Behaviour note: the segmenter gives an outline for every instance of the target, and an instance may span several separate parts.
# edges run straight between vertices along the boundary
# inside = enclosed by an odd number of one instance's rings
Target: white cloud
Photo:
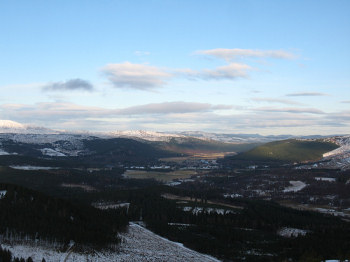
[[[241,49],[237,49],[239,48],[231,49],[218,48],[216,49],[205,50],[201,50],[194,52],[197,54],[210,56],[228,61],[230,61],[234,60],[238,58],[244,58],[248,57],[259,58],[266,58],[289,59],[293,59],[297,57],[293,53],[282,50],[263,50]]]
[[[109,64],[105,66],[102,70],[115,88],[137,89],[140,90],[148,90],[158,88],[163,86],[166,84],[166,80],[172,76],[171,74],[160,69],[156,67],[143,64],[135,64],[128,62],[117,64]]]

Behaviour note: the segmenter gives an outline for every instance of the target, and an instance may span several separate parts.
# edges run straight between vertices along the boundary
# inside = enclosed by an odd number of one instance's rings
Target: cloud
[[[135,64],[128,62],[117,64],[109,64],[105,66],[102,70],[112,84],[116,88],[134,89],[143,90],[150,90],[164,86],[166,83],[166,79],[170,78],[172,75],[156,67],[142,64]]]
[[[293,93],[285,95],[287,96],[295,96],[293,97],[302,96],[309,96],[307,97],[314,96],[329,96],[329,94],[317,92],[301,92],[299,93]]]
[[[324,134],[349,133],[350,121],[350,111],[346,111],[330,113],[322,113],[316,109],[304,108],[257,108],[249,110],[240,110],[229,105],[217,105],[206,103],[199,103],[179,101],[149,104],[124,108],[111,109],[99,107],[83,106],[70,103],[38,103],[33,105],[19,104],[0,104],[0,119],[9,119],[20,122],[41,125],[51,128],[74,130],[107,131],[117,130],[138,129],[161,131],[172,131],[197,130],[213,132],[240,133],[283,134]],[[234,114],[229,111],[222,114],[218,110],[235,109]]]
[[[339,123],[343,124],[350,123],[350,110],[346,110],[348,111],[343,111],[329,114],[328,116],[329,120],[336,122],[334,123]]]
[[[350,100],[344,100],[346,101],[341,101],[341,103],[350,103]]]
[[[298,102],[293,101],[284,99],[268,98],[252,98],[251,100],[258,102],[275,103],[285,104],[290,105],[300,105],[300,103]]]
[[[253,109],[256,111],[275,112],[280,112],[293,113],[304,114],[302,113],[313,114],[324,114],[324,112],[318,109],[312,108],[296,108],[292,107],[286,108],[280,108],[266,107],[262,107],[261,108],[257,108]]]
[[[195,54],[205,55],[210,56],[228,61],[230,61],[234,60],[238,58],[244,58],[248,57],[259,58],[265,58],[288,59],[293,59],[297,56],[292,53],[282,50],[263,50],[241,49],[232,49],[216,48],[218,49],[202,50],[196,51]]]
[[[92,91],[93,89],[93,87],[91,83],[85,80],[84,80],[77,78],[75,79],[73,79],[62,82],[55,82],[49,83],[43,86],[43,90],[48,91],[62,91],[79,90]]]
[[[32,119],[50,121],[48,122],[71,119],[90,118],[92,117],[97,118],[107,118],[131,116],[158,115],[179,114],[210,112],[217,110],[227,110],[233,107],[229,105],[214,105],[207,103],[185,102],[180,101],[174,102],[154,103],[117,109],[110,109],[99,107],[83,106],[65,102],[52,102],[38,103],[33,105],[19,104],[6,104],[0,105],[0,115],[9,119]]]
[[[230,64],[218,67],[214,69],[193,70],[191,69],[180,69],[175,71],[175,72],[188,78],[190,79],[219,80],[233,80],[239,78],[244,78],[248,77],[248,71],[254,70],[253,69],[253,68],[245,64],[237,63],[230,63]]]

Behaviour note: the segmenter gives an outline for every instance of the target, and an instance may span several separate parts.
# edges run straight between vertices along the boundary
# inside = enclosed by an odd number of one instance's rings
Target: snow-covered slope
[[[324,168],[339,169],[346,170],[350,169],[350,135],[345,135],[347,136],[336,136],[324,139],[324,141],[331,142],[337,144],[339,147],[336,149],[331,151],[324,154],[323,153],[323,158],[322,160],[312,164],[313,165],[307,165],[299,167],[300,168],[304,169],[305,168]]]
[[[26,245],[14,245],[2,244],[2,247],[10,250],[14,256],[22,257],[26,258],[30,256],[34,262],[41,262],[43,257],[48,262],[56,262],[63,261],[68,262],[72,261],[81,262],[87,261],[104,262],[113,262],[117,261],[134,262],[160,262],[164,261],[171,262],[183,261],[204,262],[214,262],[221,261],[210,256],[196,252],[183,246],[182,244],[170,241],[157,235],[150,231],[132,222],[129,227],[129,231],[120,235],[121,239],[121,244],[118,252],[108,252],[98,251],[88,254],[75,253],[73,248],[69,249],[65,252],[61,252],[56,250],[33,244],[32,246]]]
[[[323,154],[323,157],[327,158],[328,157],[332,157],[345,154],[348,153],[350,153],[350,136],[338,136],[336,137],[335,137],[327,139],[327,140],[336,144],[340,146],[340,147],[327,153]]]

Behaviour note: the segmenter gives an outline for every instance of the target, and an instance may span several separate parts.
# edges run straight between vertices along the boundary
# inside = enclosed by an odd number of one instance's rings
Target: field
[[[197,174],[197,172],[193,170],[183,170],[167,172],[150,171],[132,170],[128,170],[122,175],[127,178],[140,179],[154,179],[158,181],[165,182],[170,182],[175,179],[185,179]]]
[[[217,152],[215,153],[196,153],[189,156],[179,157],[175,157],[161,158],[158,160],[166,162],[172,162],[181,163],[185,161],[202,160],[200,159],[210,160],[214,160],[220,158],[224,158],[222,157],[236,155],[236,153],[234,152]]]

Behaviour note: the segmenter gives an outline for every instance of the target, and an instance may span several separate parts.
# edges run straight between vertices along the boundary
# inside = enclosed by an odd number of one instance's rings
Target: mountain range
[[[190,137],[202,140],[211,140],[229,143],[263,143],[280,140],[295,138],[295,136],[289,135],[272,135],[264,136],[257,134],[230,134],[216,133],[197,131],[169,132],[160,132],[140,130],[125,130],[121,131],[119,130],[108,132],[71,131],[49,129],[44,127],[27,124],[23,124],[9,120],[0,120],[0,133],[17,134],[43,134],[47,135],[51,134],[93,136],[103,138],[122,137],[127,138],[140,139],[148,141],[169,141],[174,138],[178,139]],[[303,136],[300,138],[322,138],[322,136],[314,135],[316,136]]]

